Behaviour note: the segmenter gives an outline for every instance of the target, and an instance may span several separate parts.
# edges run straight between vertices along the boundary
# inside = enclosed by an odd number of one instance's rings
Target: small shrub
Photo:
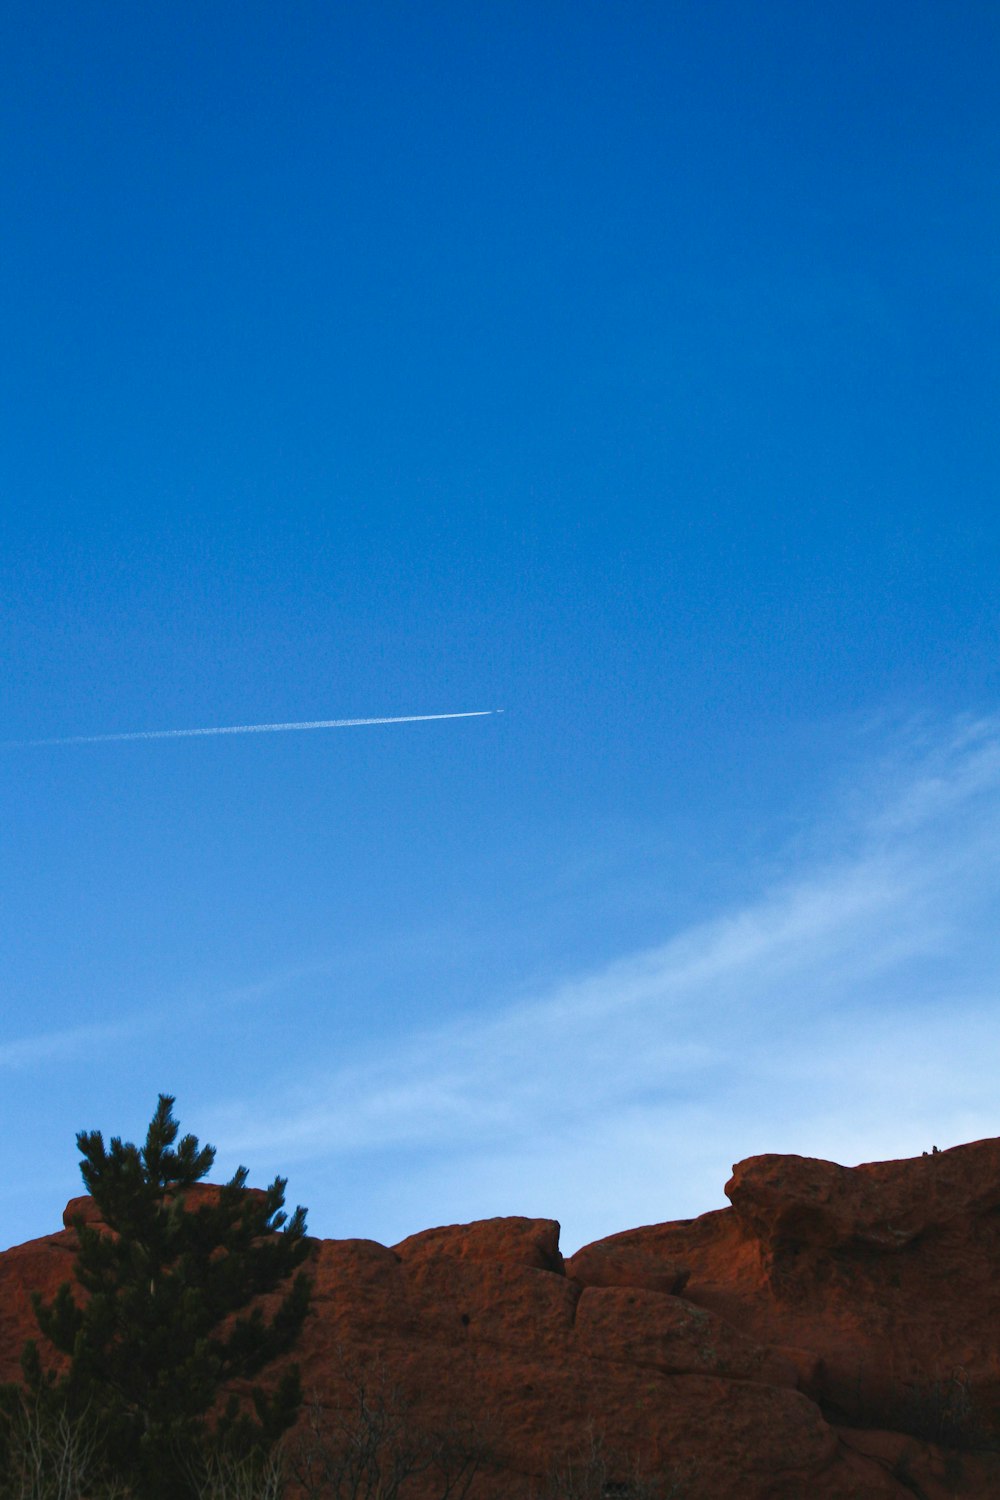
[[[384,1366],[377,1360],[360,1369],[341,1359],[341,1379],[346,1398],[339,1407],[312,1401],[297,1429],[286,1438],[282,1449],[287,1473],[305,1500],[401,1500],[418,1482],[420,1494],[442,1500],[465,1500],[482,1468],[491,1461],[488,1446],[481,1429],[457,1420],[442,1430],[428,1430],[417,1421],[402,1391],[388,1380]]]
[[[193,1491],[199,1500],[281,1500],[285,1490],[285,1463],[280,1449],[266,1454],[255,1452],[240,1454],[225,1450],[217,1450],[207,1453],[197,1452],[188,1466]]]
[[[681,1500],[681,1491],[677,1482],[667,1475],[653,1476],[644,1471],[635,1459],[625,1462],[609,1453],[601,1436],[591,1430],[582,1451],[574,1456],[566,1456],[554,1463],[543,1484],[538,1500]]]
[[[129,1492],[125,1485],[102,1472],[102,1435],[92,1413],[86,1410],[73,1418],[64,1405],[53,1401],[27,1401],[21,1392],[6,1390],[2,1416],[2,1459],[0,1483],[0,1500],[128,1500]]]

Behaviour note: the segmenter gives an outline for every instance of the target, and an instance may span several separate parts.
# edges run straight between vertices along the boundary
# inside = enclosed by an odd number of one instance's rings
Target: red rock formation
[[[851,1169],[798,1157],[763,1156],[740,1163],[726,1189],[732,1207],[691,1220],[633,1229],[586,1248],[564,1263],[553,1221],[508,1218],[426,1231],[390,1249],[366,1240],[316,1241],[314,1306],[297,1355],[306,1389],[329,1407],[342,1401],[352,1373],[378,1365],[408,1401],[422,1430],[485,1432],[495,1461],[477,1481],[483,1500],[535,1494],[554,1462],[582,1453],[594,1431],[618,1461],[670,1479],[682,1500],[891,1500],[1000,1497],[1000,1443],[1000,1275],[1000,1140],[989,1140],[909,1161],[875,1163]],[[21,1344],[33,1330],[29,1290],[50,1294],[72,1271],[74,1233],[65,1231],[0,1254],[0,1377],[15,1378]],[[66,1211],[92,1217],[89,1200],[77,1199]]]

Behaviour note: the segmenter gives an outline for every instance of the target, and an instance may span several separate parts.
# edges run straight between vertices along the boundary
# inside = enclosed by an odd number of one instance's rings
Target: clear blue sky
[[[241,723],[494,709],[505,716],[317,733],[0,750],[2,1242],[48,1232],[78,1182],[75,1131],[141,1134],[160,1090],[177,1094],[180,1121],[261,1182],[281,1170],[317,1233],[394,1239],[430,1224],[510,1212],[560,1217],[566,1243],[718,1206],[730,1162],[763,1149],[868,1159],[1000,1132],[997,900],[1000,896],[998,319],[1000,14],[993,3],[645,3],[68,5],[9,5],[0,24],[0,635],[4,740]]]

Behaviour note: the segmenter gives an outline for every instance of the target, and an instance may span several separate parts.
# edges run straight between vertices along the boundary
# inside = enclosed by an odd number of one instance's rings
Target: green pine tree
[[[69,1362],[61,1376],[45,1370],[35,1341],[27,1344],[22,1362],[29,1398],[50,1408],[53,1403],[99,1430],[107,1472],[128,1483],[143,1500],[178,1500],[194,1492],[193,1474],[220,1448],[242,1455],[264,1454],[296,1417],[301,1398],[297,1369],[288,1370],[270,1390],[253,1384],[255,1376],[294,1345],[307,1311],[311,1284],[302,1266],[309,1252],[303,1207],[289,1217],[283,1211],[285,1179],[277,1178],[265,1192],[248,1189],[243,1166],[224,1187],[192,1191],[210,1169],[216,1152],[188,1134],[179,1141],[172,1096],[161,1095],[142,1148],[114,1137],[107,1150],[101,1132],[80,1132],[81,1173],[105,1227],[74,1221],[79,1247],[74,1273],[82,1298],[66,1282],[48,1305],[36,1294],[33,1301],[41,1333]],[[223,1389],[236,1380],[241,1394],[221,1400]],[[283,1294],[269,1299],[267,1315],[257,1301],[267,1293]]]

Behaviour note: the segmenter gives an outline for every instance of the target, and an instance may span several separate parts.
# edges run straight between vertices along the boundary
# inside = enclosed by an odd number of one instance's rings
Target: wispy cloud
[[[764,1149],[859,1157],[904,1153],[1000,1129],[1000,1092],[994,1066],[1000,1034],[1000,923],[1000,726],[991,721],[962,725],[942,737],[910,736],[903,751],[866,773],[866,788],[829,817],[783,876],[755,901],[593,973],[574,976],[490,1015],[478,1010],[456,1024],[391,1042],[377,1063],[314,1068],[299,1099],[280,1098],[266,1115],[235,1107],[217,1115],[219,1145],[244,1158],[274,1152],[286,1165],[310,1161],[310,1171],[379,1152],[381,1187],[395,1206],[373,1212],[389,1237],[408,1211],[424,1215],[406,1226],[482,1212],[544,1212],[563,1217],[567,1237],[576,1241],[644,1219],[669,1217],[714,1206],[733,1158]],[[400,1157],[396,1184],[386,1154]]]
[[[111,1044],[119,1043],[149,1028],[149,1019],[140,1018],[118,1023],[95,1023],[49,1031],[14,1039],[0,1044],[0,1069],[12,1070],[29,1070],[40,1066],[78,1061],[106,1049]]]

